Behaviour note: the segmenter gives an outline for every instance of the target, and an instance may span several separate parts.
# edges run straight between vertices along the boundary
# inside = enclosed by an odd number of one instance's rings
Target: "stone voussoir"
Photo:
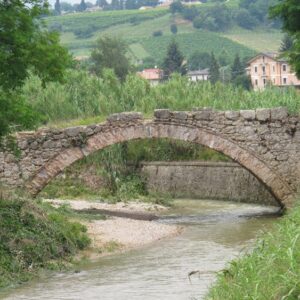
[[[134,121],[143,120],[143,114],[139,112],[123,112],[121,113],[115,113],[107,117],[107,121],[108,123],[121,122],[127,122]]]
[[[240,113],[241,117],[246,120],[248,121],[252,121],[255,120],[256,114],[255,110],[241,110]]]
[[[269,109],[263,108],[259,108],[261,109],[256,109],[256,119],[261,122],[265,122],[270,120],[271,114],[271,110]]]
[[[283,107],[279,107],[277,108],[272,108],[271,111],[271,120],[274,121],[281,121],[286,120],[288,116],[288,112],[287,108]]]
[[[169,120],[171,117],[171,111],[168,109],[158,109],[154,110],[154,118],[157,120]]]

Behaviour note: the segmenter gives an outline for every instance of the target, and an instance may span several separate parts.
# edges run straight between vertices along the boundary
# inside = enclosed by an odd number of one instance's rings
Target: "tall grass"
[[[42,268],[51,269],[64,266],[66,262],[70,262],[72,256],[79,250],[84,248],[89,245],[90,241],[86,233],[86,228],[82,225],[78,223],[68,221],[65,214],[60,210],[52,208],[48,205],[35,204],[31,201],[22,199],[16,200],[12,199],[8,200],[0,198],[0,289],[14,284],[18,284],[27,281],[36,275],[38,270]]]
[[[252,252],[230,263],[227,269],[220,273],[216,284],[210,291],[206,299],[221,300],[227,299],[234,300],[246,299],[269,300],[281,299],[284,300],[297,300],[300,296],[300,205],[299,204],[287,215],[282,218],[272,232],[266,234],[257,241],[255,247]]]
[[[169,108],[175,110],[190,110],[195,107],[211,107],[221,110],[231,109],[235,110],[244,109],[267,108],[279,106],[286,106],[291,113],[300,113],[300,92],[293,88],[268,88],[264,91],[259,92],[249,91],[226,84],[218,83],[214,86],[208,82],[198,83],[190,83],[187,78],[176,75],[170,80],[155,87],[151,87],[148,82],[134,75],[129,75],[124,83],[120,83],[112,71],[106,69],[103,78],[98,78],[83,71],[69,71],[65,84],[55,83],[49,83],[46,88],[43,88],[39,79],[32,76],[26,83],[23,89],[23,93],[28,100],[40,113],[46,117],[46,121],[54,123],[65,122],[69,120],[80,119],[79,123],[85,123],[81,120],[86,118],[88,122],[102,121],[108,114],[125,111],[140,111],[150,116],[155,108]]]

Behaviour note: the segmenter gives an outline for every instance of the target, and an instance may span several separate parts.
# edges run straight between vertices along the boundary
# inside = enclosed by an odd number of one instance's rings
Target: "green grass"
[[[260,29],[254,30],[252,31],[240,28],[235,28],[223,34],[223,36],[233,41],[243,45],[249,48],[259,52],[275,51],[275,53],[279,49],[283,35],[279,30],[269,29],[270,30]]]
[[[181,51],[182,51],[185,57],[189,57],[195,50],[202,52],[209,52],[214,51],[215,55],[220,55],[222,51],[225,51],[230,59],[233,60],[234,56],[238,53],[242,57],[249,57],[253,56],[256,52],[240,44],[238,44],[226,38],[221,37],[219,34],[200,30],[198,30],[192,33],[184,33],[176,35],[175,39],[178,43]],[[166,56],[168,45],[174,37],[170,35],[166,36],[156,37],[151,37],[141,40],[141,43],[147,52],[154,58],[159,62],[163,61],[164,57]]]
[[[91,242],[86,234],[86,228],[82,225],[78,223],[68,221],[67,217],[64,213],[45,204],[42,205],[35,203],[31,200],[8,200],[0,199],[0,288],[4,288],[25,282],[37,275],[40,269],[54,269],[62,267],[71,261],[71,257],[79,250],[84,249]]]
[[[220,53],[224,48],[232,59],[237,52],[243,57],[253,55],[255,51],[222,36],[223,34],[207,32],[195,29],[190,22],[182,19],[178,16],[172,16],[167,9],[155,9],[145,11],[134,10],[124,11],[116,11],[75,14],[48,18],[46,20],[50,27],[59,26],[61,30],[61,42],[73,52],[75,56],[88,56],[97,38],[104,35],[119,36],[126,40],[130,47],[131,54],[137,62],[148,57],[154,58],[157,63],[161,62],[166,52],[167,46],[173,35],[170,30],[170,24],[177,23],[178,31],[176,37],[185,55],[188,56],[196,50]],[[156,38],[152,36],[153,32],[161,30],[164,36]],[[78,30],[86,33],[84,38],[74,35]],[[200,5],[199,10],[211,4],[206,5]]]
[[[257,240],[255,248],[251,252],[230,263],[227,268],[220,273],[217,281],[210,291],[206,299],[217,300],[225,300],[223,299],[238,300],[242,299],[273,300],[279,299],[286,300],[299,300],[300,291],[300,203],[281,219],[273,231],[264,235]]]

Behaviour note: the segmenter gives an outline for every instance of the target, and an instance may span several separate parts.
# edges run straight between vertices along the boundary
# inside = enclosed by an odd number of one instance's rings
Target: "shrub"
[[[67,260],[80,249],[82,249],[89,245],[90,241],[86,234],[86,228],[81,224],[68,221],[59,211],[46,205],[42,206],[26,200],[8,200],[0,199],[0,287],[4,287],[15,282],[23,282],[34,276],[39,268],[45,268],[57,266]],[[57,264],[52,264],[55,259]]]
[[[178,29],[176,24],[172,24],[170,27],[170,30],[173,34],[177,34]]]
[[[152,37],[158,37],[163,35],[163,32],[160,30],[156,31],[154,31],[152,35],[154,36]]]

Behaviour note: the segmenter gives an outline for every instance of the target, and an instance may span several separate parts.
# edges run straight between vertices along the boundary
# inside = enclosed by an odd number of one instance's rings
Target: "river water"
[[[182,235],[160,241],[154,244],[135,250],[102,258],[96,262],[84,264],[79,273],[68,272],[51,275],[17,289],[3,299],[68,299],[135,300],[161,299],[166,300],[203,299],[209,287],[215,280],[216,272],[222,270],[228,261],[236,257],[242,252],[252,247],[255,238],[259,232],[269,230],[276,217],[266,216],[261,216],[262,214],[272,212],[277,208],[218,201],[188,200],[175,200],[175,206],[168,214],[160,218],[159,222],[182,225],[184,229]],[[188,278],[188,273],[192,271],[200,271],[200,275],[196,274]]]

